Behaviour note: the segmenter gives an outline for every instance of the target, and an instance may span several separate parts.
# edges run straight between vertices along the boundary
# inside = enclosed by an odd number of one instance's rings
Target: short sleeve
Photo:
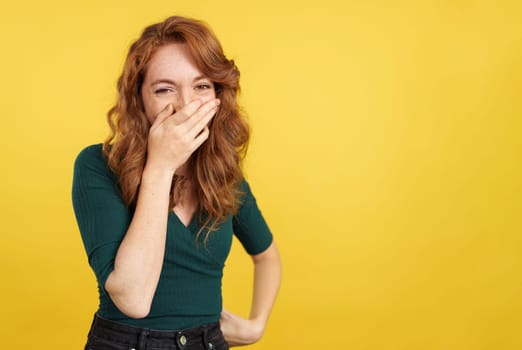
[[[272,234],[258,206],[255,198],[247,181],[242,181],[240,189],[243,194],[241,197],[241,203],[238,211],[233,218],[233,228],[235,236],[237,237],[247,252],[251,255],[255,255],[263,252],[269,247],[273,239]]]
[[[104,290],[105,281],[114,268],[114,262],[117,251],[130,223],[130,213],[122,199],[115,176],[109,169],[100,144],[87,147],[81,151],[75,161],[72,190],[72,201],[77,221],[89,262],[96,276],[100,289]]]

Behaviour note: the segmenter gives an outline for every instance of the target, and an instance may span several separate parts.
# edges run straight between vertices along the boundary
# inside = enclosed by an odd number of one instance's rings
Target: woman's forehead
[[[146,80],[167,79],[171,80],[186,79],[192,80],[196,77],[203,75],[194,62],[186,44],[176,43],[172,43],[160,47],[154,54],[148,64],[146,72]]]

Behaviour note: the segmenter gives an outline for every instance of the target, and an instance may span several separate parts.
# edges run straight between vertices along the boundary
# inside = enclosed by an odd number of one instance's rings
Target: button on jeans
[[[155,330],[144,328],[135,327],[108,320],[95,315],[89,334],[85,350],[228,350],[229,348],[222,334],[218,323],[214,323],[193,328],[181,330],[171,331]]]

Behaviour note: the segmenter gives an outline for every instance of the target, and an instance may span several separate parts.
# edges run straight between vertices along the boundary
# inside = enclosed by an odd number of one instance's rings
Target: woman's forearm
[[[259,337],[261,337],[268,319],[279,289],[281,278],[281,263],[279,253],[275,242],[272,242],[271,246],[262,253],[252,257],[254,262],[255,269],[254,276],[254,280],[253,297],[250,315],[250,319],[258,325],[260,334]]]
[[[255,265],[253,296],[251,310],[249,320],[225,310],[222,311],[221,320],[221,329],[229,346],[238,346],[251,344],[257,342],[262,336],[272,308],[279,289],[281,277],[281,264],[279,254],[274,241],[269,248],[262,253],[252,256]]]
[[[145,167],[143,174],[135,210],[132,220],[115,258],[114,269],[106,280],[105,287],[112,300],[121,312],[130,317],[137,318],[146,317],[150,310],[150,306],[157,286],[163,262],[164,256],[169,205],[169,194],[172,181],[173,173],[160,171]]]

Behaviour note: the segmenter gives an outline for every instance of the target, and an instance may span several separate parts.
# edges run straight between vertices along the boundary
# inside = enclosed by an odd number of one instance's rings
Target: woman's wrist
[[[148,164],[146,164],[142,174],[142,184],[153,183],[160,183],[165,182],[171,184],[176,169],[167,169],[158,167]]]

